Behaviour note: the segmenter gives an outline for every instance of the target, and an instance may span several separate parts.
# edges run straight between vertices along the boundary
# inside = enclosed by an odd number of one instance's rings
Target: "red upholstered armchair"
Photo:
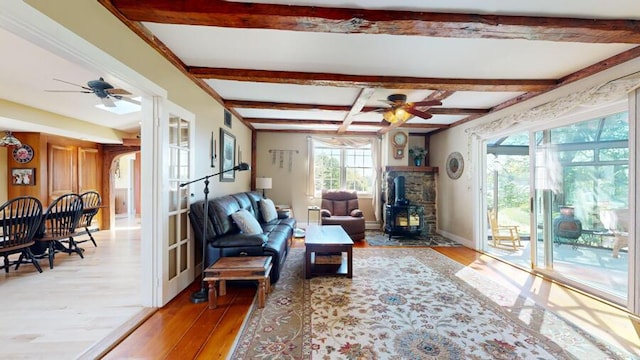
[[[321,221],[322,225],[341,225],[345,231],[354,241],[363,240],[365,237],[365,220],[363,215],[359,208],[357,193],[354,191],[336,190],[334,191],[323,191],[321,205]]]

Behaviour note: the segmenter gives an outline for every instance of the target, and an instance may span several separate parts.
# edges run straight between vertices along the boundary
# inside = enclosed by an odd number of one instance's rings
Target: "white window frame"
[[[372,196],[374,189],[374,182],[373,175],[375,170],[373,166],[373,160],[370,167],[358,167],[346,166],[347,160],[347,152],[353,150],[368,150],[372,158],[373,156],[373,150],[371,145],[359,147],[347,146],[337,146],[315,145],[313,154],[314,158],[314,167],[317,162],[317,149],[338,150],[339,152],[339,178],[338,176],[339,187],[335,189],[325,189],[330,190],[346,189],[347,181],[347,169],[369,169],[372,175],[370,179],[370,185],[371,191],[357,191],[358,195],[367,196]],[[319,197],[323,189],[315,187],[316,181],[314,170],[314,194]]]

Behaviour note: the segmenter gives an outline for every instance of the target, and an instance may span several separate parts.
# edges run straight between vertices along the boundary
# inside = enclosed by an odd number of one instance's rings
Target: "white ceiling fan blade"
[[[116,105],[112,99],[108,97],[104,97],[106,98],[101,98],[102,103],[107,107],[116,107]]]

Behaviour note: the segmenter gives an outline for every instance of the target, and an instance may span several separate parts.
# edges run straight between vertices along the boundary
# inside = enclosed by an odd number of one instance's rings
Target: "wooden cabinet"
[[[64,194],[77,192],[77,158],[75,146],[64,146],[53,144],[48,144],[48,172],[49,176],[48,181],[48,196],[47,203],[51,203],[55,199]]]

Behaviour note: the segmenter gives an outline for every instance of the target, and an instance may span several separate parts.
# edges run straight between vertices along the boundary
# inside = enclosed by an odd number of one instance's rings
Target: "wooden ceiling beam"
[[[579,18],[453,13],[418,12],[400,10],[375,10],[249,3],[215,0],[112,0],[109,2],[131,21],[238,28],[263,29],[351,34],[381,34],[455,38],[519,39],[543,41],[593,43],[640,43],[640,21],[631,19],[585,19]]]
[[[343,133],[347,132],[348,127],[354,120],[354,116],[361,112],[365,105],[373,94],[375,93],[375,89],[371,88],[362,88],[357,98],[354,102],[351,108],[345,117],[342,124],[338,130],[338,133]]]
[[[337,120],[314,120],[292,119],[285,119],[263,118],[245,118],[245,122],[246,121],[253,124],[265,124],[288,125],[328,125],[341,126],[343,123],[343,121]],[[372,126],[384,127],[388,126],[388,123],[381,121],[379,122],[352,122],[351,125]]]
[[[554,79],[460,79],[438,78],[424,78],[393,76],[359,75],[353,75],[326,73],[313,73],[307,72],[242,69],[199,67],[189,67],[188,72],[194,77],[200,79],[213,79],[252,82],[281,83],[300,85],[330,86],[337,87],[366,88],[413,89],[431,90],[435,89],[451,91],[480,91],[503,92],[515,92],[544,91],[554,87],[558,82]]]
[[[287,110],[313,110],[336,111],[346,112],[350,110],[351,106],[311,104],[303,104],[268,102],[237,100],[225,100],[224,105],[231,108],[258,109]],[[466,115],[487,114],[491,109],[459,108],[452,108],[434,107],[429,110],[429,112],[435,115]],[[372,112],[380,107],[363,107],[361,112]]]
[[[309,134],[336,135],[336,130],[292,130],[270,129],[256,129],[255,132],[263,132],[286,133],[294,133]],[[376,132],[366,131],[361,132],[359,131],[348,131],[340,135],[353,136],[376,136],[377,134]]]

